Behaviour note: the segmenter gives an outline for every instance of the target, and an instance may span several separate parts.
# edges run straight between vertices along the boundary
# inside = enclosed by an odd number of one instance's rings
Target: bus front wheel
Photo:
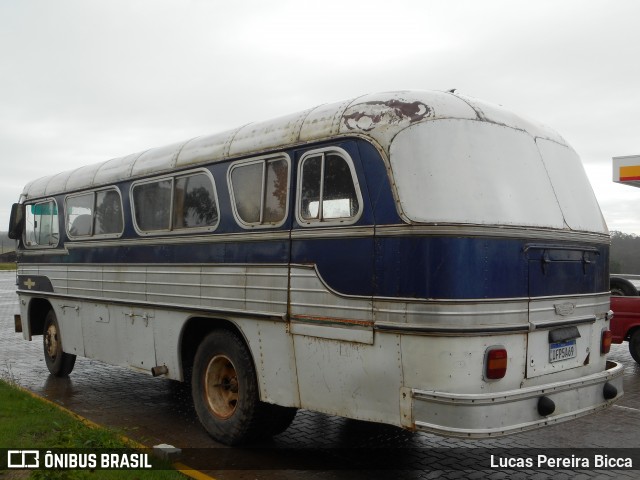
[[[221,330],[209,334],[198,347],[194,361],[192,377],[192,391],[195,409],[201,422],[209,434],[215,439],[227,445],[237,445],[258,437],[264,419],[262,414],[256,374],[250,354],[243,341],[231,331]]]
[[[56,316],[53,310],[49,310],[45,318],[43,334],[43,343],[45,362],[50,373],[58,377],[65,377],[69,375],[74,367],[76,359],[76,355],[65,353],[62,348],[60,329]]]

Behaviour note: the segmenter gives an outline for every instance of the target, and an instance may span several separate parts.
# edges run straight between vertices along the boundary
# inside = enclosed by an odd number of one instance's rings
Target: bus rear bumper
[[[623,396],[623,365],[607,360],[607,367],[605,371],[578,379],[553,383],[504,392],[484,394],[459,394],[403,388],[401,394],[403,425],[407,428],[426,431],[445,436],[468,438],[487,438],[511,434],[567,421],[606,408]]]

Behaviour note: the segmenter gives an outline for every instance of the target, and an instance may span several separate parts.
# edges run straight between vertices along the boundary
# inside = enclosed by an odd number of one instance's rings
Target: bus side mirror
[[[15,240],[19,239],[22,235],[23,230],[24,226],[25,208],[24,204],[16,203],[12,205],[8,235],[9,238]]]

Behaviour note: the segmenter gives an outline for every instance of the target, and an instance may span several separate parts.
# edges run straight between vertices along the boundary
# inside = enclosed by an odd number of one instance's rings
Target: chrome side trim
[[[160,241],[164,245],[229,243],[244,242],[271,241],[277,240],[286,241],[290,239],[294,240],[332,238],[352,238],[373,237],[375,233],[375,227],[360,227],[347,226],[343,227],[331,227],[327,228],[317,227],[311,229],[287,231],[288,230],[262,232],[258,231],[243,232],[227,234],[216,234],[179,236],[182,232],[169,236],[157,235],[152,238],[123,239],[65,242],[65,254],[69,254],[67,249],[84,248],[157,245]]]
[[[444,224],[433,225],[411,224],[402,224],[398,225],[386,225],[376,226],[376,236],[390,237],[409,236],[451,236],[508,238],[534,240],[572,241],[578,242],[610,245],[610,236],[602,234],[559,230],[555,229],[545,229],[499,225]]]
[[[235,309],[228,308],[220,309],[181,304],[164,303],[149,301],[126,300],[108,297],[103,297],[80,295],[72,295],[56,293],[45,293],[46,297],[76,301],[83,301],[108,304],[153,308],[161,310],[182,311],[188,313],[200,313],[218,316],[233,317],[254,318],[258,317],[262,319],[274,320],[286,322],[286,314],[281,314],[251,310]],[[40,292],[18,289],[15,293],[35,297],[42,297],[44,292]]]
[[[555,321],[536,323],[532,323],[533,329],[536,330],[541,330],[559,327],[572,325],[589,324],[595,323],[597,319],[595,315],[586,317],[571,319],[563,321]]]
[[[44,255],[48,256],[61,255],[68,255],[69,253],[65,243],[65,248],[58,248],[52,249],[50,248],[38,250],[32,249],[34,250],[21,250],[19,254],[21,256],[28,257]]]
[[[597,298],[601,297],[608,302],[610,295],[610,291],[601,292],[582,294],[575,294],[557,295],[543,296],[531,297],[532,301],[560,299],[587,297]],[[591,305],[597,305],[596,303]]]
[[[486,335],[501,334],[524,333],[530,330],[529,324],[509,325],[487,325],[475,327],[461,326],[452,325],[446,326],[440,325],[436,326],[432,325],[404,324],[389,322],[378,322],[374,323],[374,329],[387,333],[394,333],[420,335],[453,335],[457,336],[462,335]]]
[[[345,238],[368,237],[373,237],[375,234],[375,227],[371,226],[355,226],[333,227],[322,227],[318,224],[310,229],[309,228],[302,230],[292,230],[291,235],[292,240],[325,238]]]
[[[111,247],[124,246],[138,246],[157,245],[161,243],[165,245],[196,244],[227,243],[284,240],[289,240],[289,231],[277,231],[275,232],[245,232],[229,234],[214,234],[190,236],[166,236],[159,235],[152,238],[142,238],[108,241],[66,242],[64,246],[68,249],[81,248]]]

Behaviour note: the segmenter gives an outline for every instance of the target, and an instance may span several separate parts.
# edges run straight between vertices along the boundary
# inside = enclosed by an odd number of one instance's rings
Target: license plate
[[[566,360],[577,356],[576,339],[565,342],[551,343],[549,350],[549,359],[550,363]]]

